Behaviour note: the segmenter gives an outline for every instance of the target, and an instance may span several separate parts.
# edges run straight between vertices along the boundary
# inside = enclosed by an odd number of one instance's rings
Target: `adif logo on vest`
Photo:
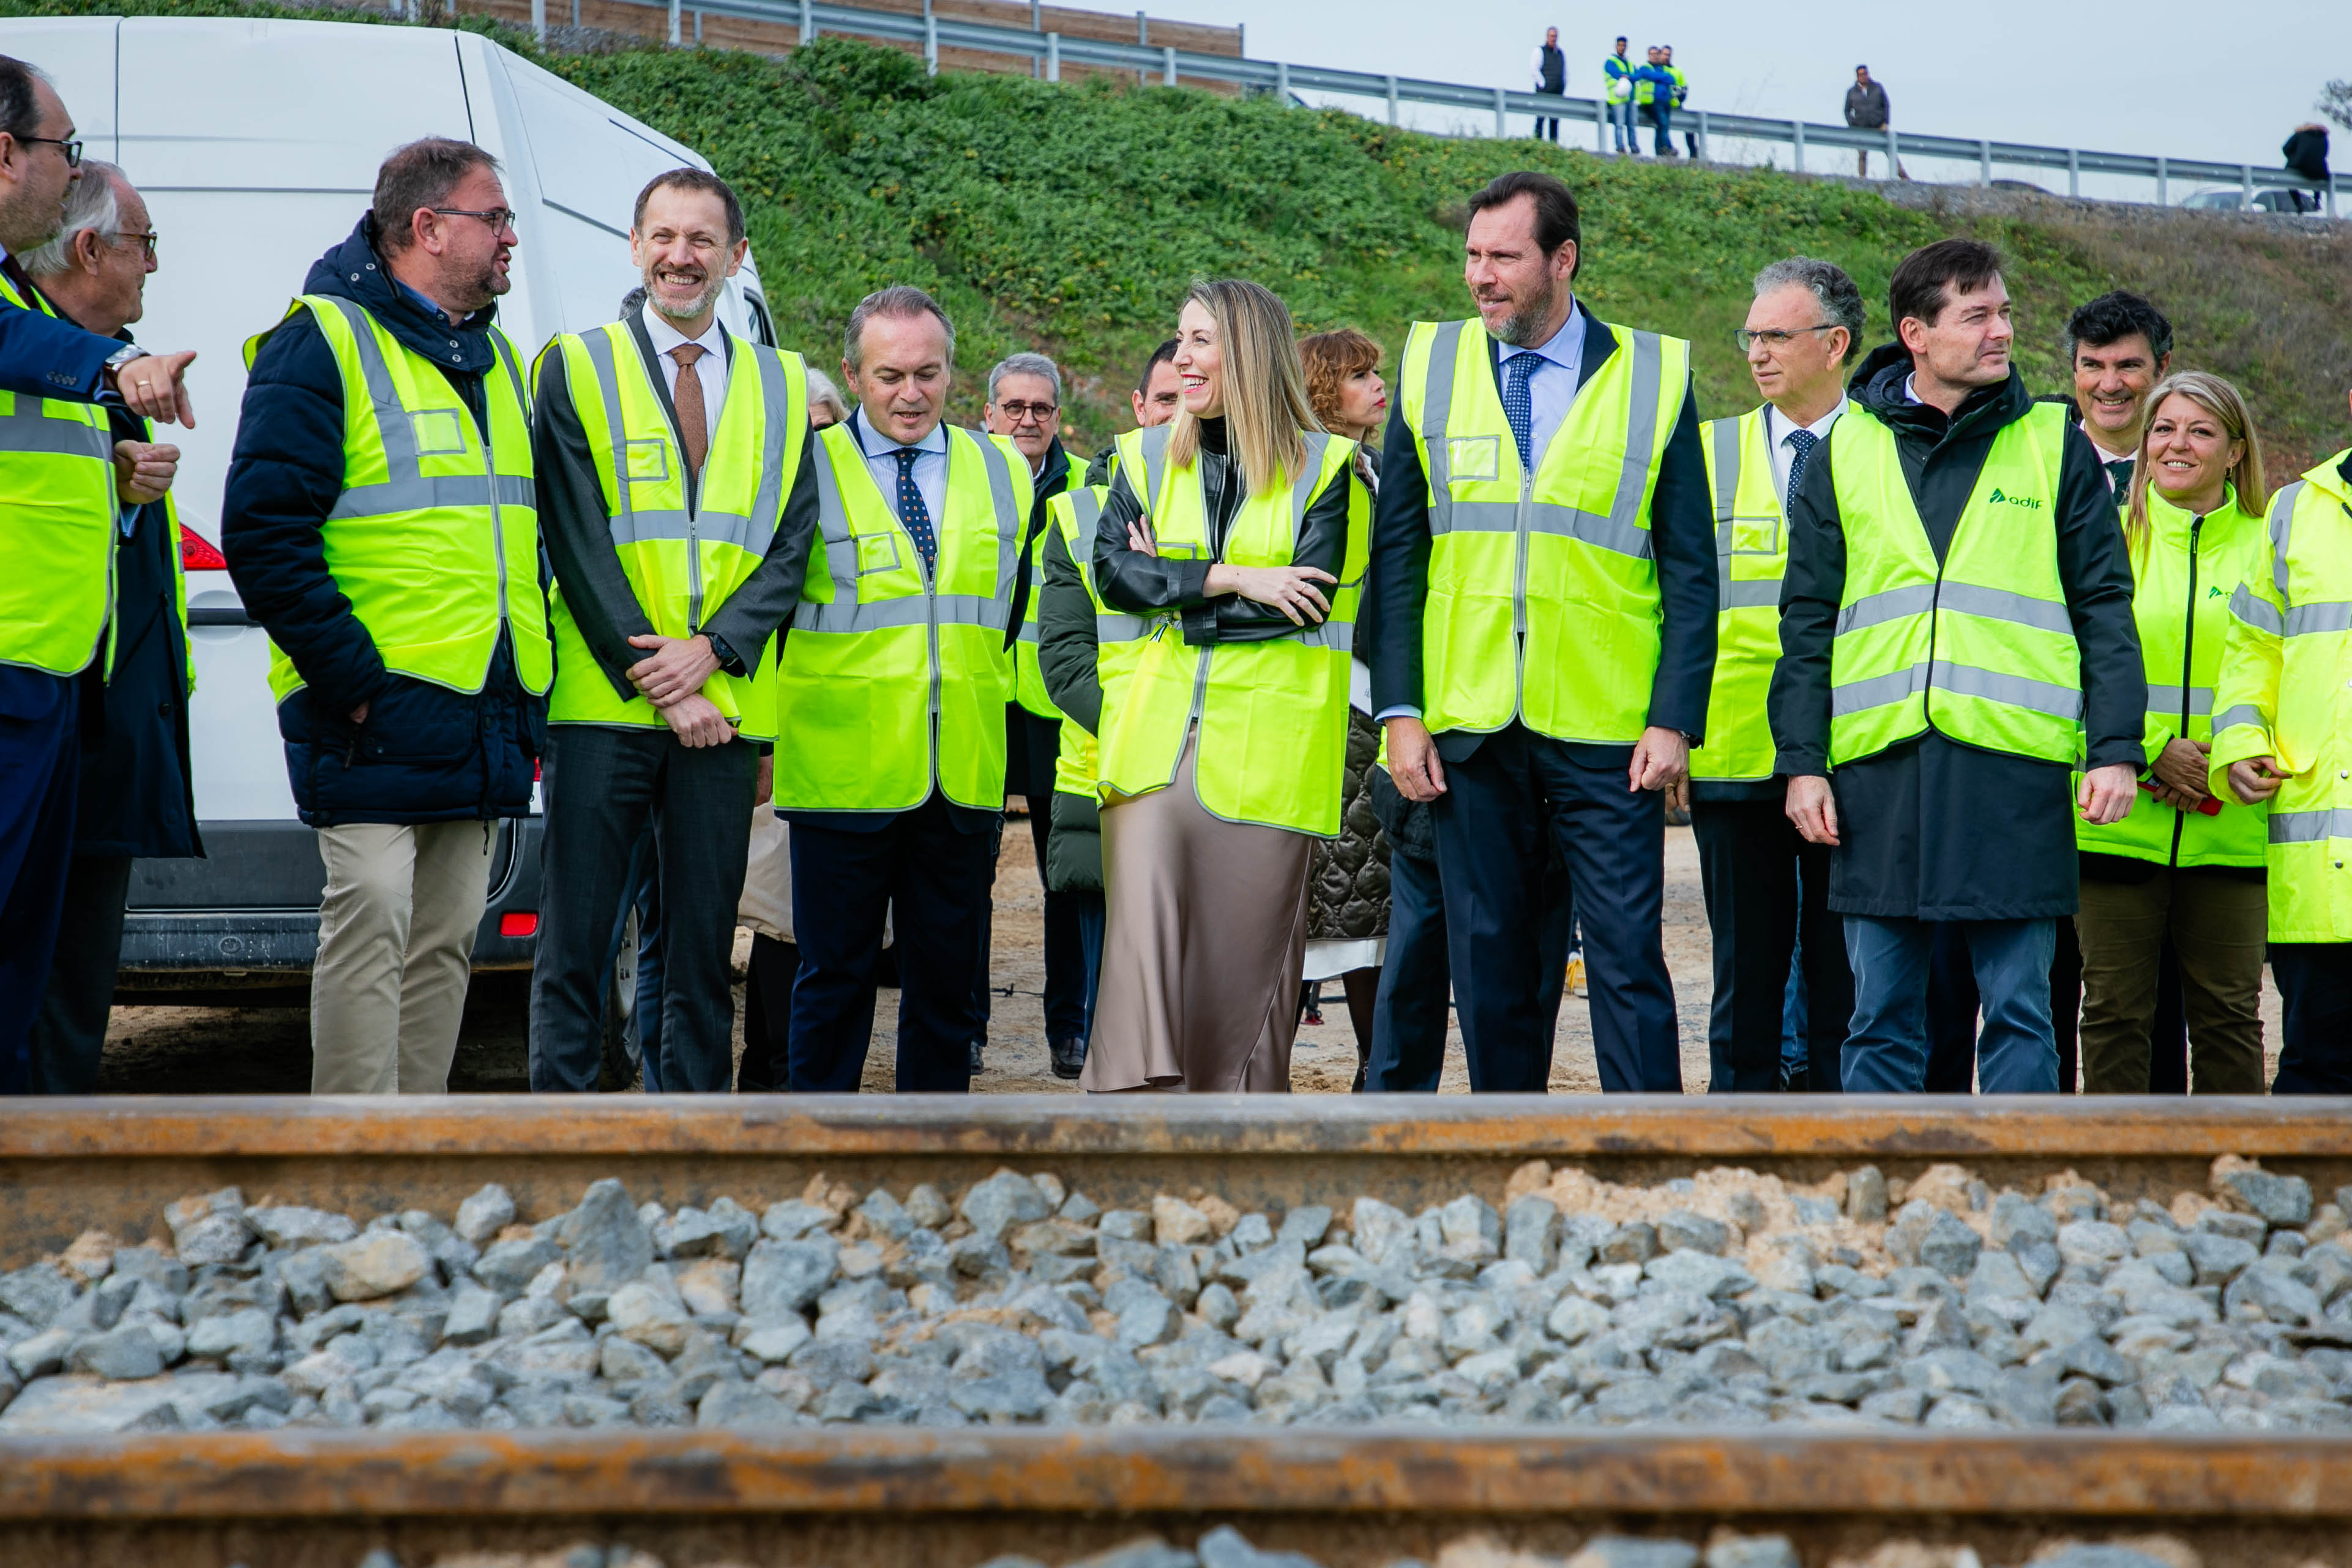
[[[1988,499],[1990,504],[2005,504],[2037,510],[2042,509],[2044,503],[2040,498],[2009,495],[1996,485]]]

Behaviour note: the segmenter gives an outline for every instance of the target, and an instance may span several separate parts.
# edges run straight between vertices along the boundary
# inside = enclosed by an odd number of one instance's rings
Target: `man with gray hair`
[[[118,494],[124,513],[113,538],[113,667],[104,683],[84,672],[82,753],[69,867],[54,959],[32,1043],[32,1088],[36,1093],[95,1093],[115,978],[132,859],[200,856],[192,792],[186,698],[192,683],[183,615],[178,523],[170,495],[179,448],[153,443],[151,425],[124,408],[109,408]],[[156,268],[156,240],[144,203],[119,168],[90,159],[68,194],[60,233],[19,259],[43,298],[68,321],[109,339],[130,342],[129,327],[142,316],[144,279]]]
[[[990,879],[1006,795],[1004,706],[1013,693],[1013,635],[1021,609],[1021,553],[1034,491],[1030,459],[1007,438],[941,424],[952,377],[954,329],[937,301],[919,289],[899,285],[872,293],[853,310],[844,339],[843,380],[856,405],[846,421],[818,432],[819,539],[782,655],[773,805],[789,826],[793,926],[801,954],[789,1037],[789,1087],[796,1092],[858,1090],[870,1042],[886,910],[896,932],[900,987],[895,1087],[901,1091],[968,1089]]]
[[[1706,422],[1700,428],[1717,522],[1718,595],[1717,647],[1706,742],[1692,751],[1689,791],[1714,952],[1714,994],[1709,1028],[1711,1091],[1838,1090],[1841,1051],[1853,995],[1840,920],[1828,907],[1829,849],[1801,840],[1783,812],[1786,782],[1775,775],[1775,747],[1765,700],[1779,652],[1779,600],[1788,557],[1787,508],[1814,453],[1845,407],[1842,367],[1857,355],[1865,307],[1851,277],[1829,262],[1796,256],[1759,271],[1744,328],[1736,335],[1763,403],[1745,415]],[[1808,997],[1808,1050],[1802,1076],[1784,1084],[1780,1067],[1784,998],[1800,932]]]
[[[1007,793],[1024,796],[1041,881],[1048,860],[1052,796],[1062,717],[1047,693],[1038,658],[1041,551],[1052,497],[1084,483],[1085,463],[1064,451],[1058,431],[1063,382],[1056,364],[1045,354],[1022,351],[1003,358],[991,370],[984,419],[988,432],[1008,438],[1029,462],[1035,489],[1024,548],[1025,608],[1015,646],[1016,700],[1007,705]],[[1045,892],[1045,975],[1044,1010],[1049,1052],[1056,1075],[1074,1079],[1083,1063],[1089,1002],[1077,901],[1071,894]],[[981,1071],[983,1038],[976,1037],[971,1048],[971,1070]],[[979,1004],[983,1037],[990,1005],[984,983]]]

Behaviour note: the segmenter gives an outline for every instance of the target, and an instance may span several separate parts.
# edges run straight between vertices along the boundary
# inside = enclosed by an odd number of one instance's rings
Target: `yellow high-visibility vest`
[[[110,675],[116,586],[115,543],[120,510],[112,462],[113,441],[107,411],[94,405],[0,391],[0,499],[10,547],[7,571],[0,575],[0,665],[26,667],[59,676],[77,675],[102,655]],[[0,308],[37,309],[53,318],[58,314],[37,291],[29,302],[10,279],[0,273]]]
[[[1729,782],[1765,782],[1775,774],[1776,748],[1767,715],[1767,699],[1773,669],[1780,656],[1779,598],[1788,560],[1789,536],[1770,451],[1765,405],[1735,418],[1707,421],[1699,427],[1715,514],[1718,590],[1717,647],[1705,743],[1691,752],[1690,771],[1693,779]]]
[[[1102,693],[1102,709],[1107,712],[1124,690],[1153,618],[1113,610],[1103,601],[1094,579],[1092,551],[1100,512],[1109,492],[1108,486],[1078,488],[1052,498],[1047,504],[1052,527],[1058,529],[1094,609],[1097,678]],[[1055,770],[1055,792],[1096,798],[1099,776],[1099,750],[1096,736],[1066,715],[1062,722]]]
[[[1015,647],[1016,700],[1030,713],[1045,720],[1059,720],[1062,716],[1047,694],[1038,662],[1039,591],[1042,582],[1042,551],[1047,527],[1042,523],[1028,542],[1028,566],[1030,588]],[[1086,465],[1082,459],[1065,454],[1068,470],[1063,495],[1084,488]]]

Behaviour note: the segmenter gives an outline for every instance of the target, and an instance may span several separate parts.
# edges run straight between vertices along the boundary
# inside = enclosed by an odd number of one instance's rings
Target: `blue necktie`
[[[1800,489],[1812,451],[1821,438],[1808,430],[1799,429],[1791,432],[1785,439],[1794,451],[1790,469],[1786,502],[1791,508]]]
[[[1521,353],[1505,361],[1504,409],[1514,437],[1523,473],[1532,469],[1532,413],[1529,384],[1541,358],[1533,353]]]
[[[931,574],[936,565],[937,542],[930,517],[914,477],[914,464],[920,453],[915,447],[901,447],[896,454],[898,464],[897,507],[901,523],[912,539],[923,560],[927,576]]]

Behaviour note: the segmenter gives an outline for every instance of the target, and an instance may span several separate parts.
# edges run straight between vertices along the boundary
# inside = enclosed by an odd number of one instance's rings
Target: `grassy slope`
[[[1547,168],[1570,181],[1586,205],[1581,294],[1602,317],[1693,339],[1702,414],[1711,416],[1748,406],[1753,392],[1732,342],[1756,268],[1793,252],[1837,260],[1875,301],[1904,252],[1954,231],[1994,241],[2011,258],[2022,369],[2037,391],[2064,388],[2063,324],[2071,304],[2116,285],[2147,289],[2180,323],[2180,361],[2236,376],[2253,400],[2280,474],[2342,444],[2352,366],[2352,244],[2230,225],[2128,226],[2068,208],[2047,219],[1941,216],[1895,207],[1874,193],[1768,171],[1699,170],[1608,159],[1529,142],[1454,141],[1398,132],[1341,111],[1312,112],[1177,89],[1045,84],[997,75],[923,77],[919,61],[895,52],[829,38],[787,60],[652,48],[541,58],[549,68],[704,153],[744,194],[763,279],[787,343],[830,368],[847,311],[867,289],[902,280],[932,289],[961,327],[959,418],[976,419],[982,369],[1016,347],[1052,353],[1071,374],[1075,445],[1088,449],[1128,423],[1125,392],[1141,355],[1171,327],[1175,301],[1194,275],[1233,273],[1260,280],[1286,299],[1304,331],[1352,323],[1397,349],[1411,320],[1467,313],[1458,269],[1459,204],[1487,177],[1512,167]],[[268,5],[131,0],[105,11],[320,15]],[[0,14],[65,14],[102,8],[81,0],[0,0]],[[536,53],[513,30],[467,21],[525,53]]]

